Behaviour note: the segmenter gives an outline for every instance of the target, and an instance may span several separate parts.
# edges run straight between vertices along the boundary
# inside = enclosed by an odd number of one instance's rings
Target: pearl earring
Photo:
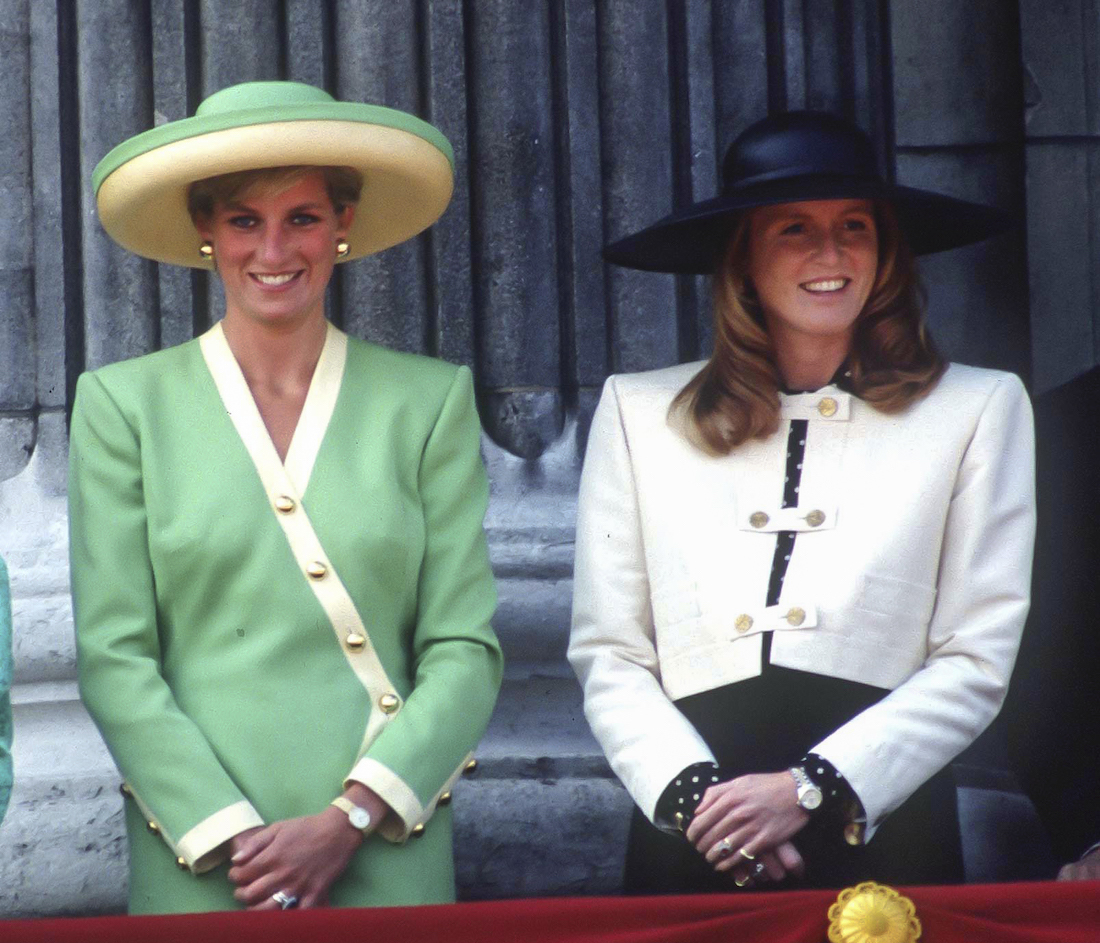
[[[213,259],[214,251],[213,245],[208,241],[204,241],[200,246],[198,251],[202,259],[206,261],[210,261]]]
[[[338,259],[343,259],[348,256],[350,249],[349,243],[345,240],[341,239],[336,244],[336,254]]]

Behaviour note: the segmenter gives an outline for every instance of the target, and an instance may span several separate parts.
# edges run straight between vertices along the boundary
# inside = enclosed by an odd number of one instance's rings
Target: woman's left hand
[[[362,833],[350,826],[346,813],[330,807],[318,814],[276,822],[245,838],[236,854],[232,856],[228,877],[237,887],[233,896],[253,910],[278,909],[282,905],[271,896],[279,892],[297,899],[297,907],[306,908],[326,905],[329,887],[342,874],[351,858],[363,841]]]
[[[718,872],[745,866],[746,862],[780,847],[807,824],[810,815],[797,804],[797,792],[793,777],[787,771],[768,774],[751,774],[709,787],[704,795],[686,832],[687,838]],[[726,839],[729,845],[719,846]],[[721,853],[728,847],[731,853]]]

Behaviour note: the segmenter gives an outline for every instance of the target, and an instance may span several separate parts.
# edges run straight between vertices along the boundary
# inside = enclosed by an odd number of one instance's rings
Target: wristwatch
[[[372,818],[368,810],[356,805],[344,796],[338,796],[330,804],[346,813],[352,826],[366,835],[372,824]]]
[[[822,791],[809,777],[803,767],[791,767],[789,771],[795,781],[797,794],[797,803],[803,809],[811,813],[821,806],[823,799]]]

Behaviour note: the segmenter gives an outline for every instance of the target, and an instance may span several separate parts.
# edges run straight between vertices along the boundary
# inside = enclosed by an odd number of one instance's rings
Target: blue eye
[[[315,215],[307,213],[298,213],[293,216],[291,220],[292,224],[296,226],[307,226],[319,222],[320,218]]]
[[[870,228],[868,223],[864,219],[854,218],[845,221],[844,225],[847,230],[852,231],[866,231]]]
[[[253,228],[258,222],[256,217],[246,214],[239,214],[230,217],[228,220],[229,225],[235,228],[245,230]]]

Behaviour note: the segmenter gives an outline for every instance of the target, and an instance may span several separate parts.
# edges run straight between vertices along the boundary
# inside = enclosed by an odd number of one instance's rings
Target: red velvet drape
[[[254,940],[270,943],[347,943],[354,940],[375,943],[484,943],[490,941],[538,943],[823,943],[827,935],[827,909],[837,896],[835,892],[799,892],[652,898],[567,898],[487,902],[434,907],[211,914],[152,917],[110,917],[0,922],[1,943],[233,943]],[[1050,883],[898,888],[914,902],[923,927],[922,943],[1100,943],[1100,882]]]

